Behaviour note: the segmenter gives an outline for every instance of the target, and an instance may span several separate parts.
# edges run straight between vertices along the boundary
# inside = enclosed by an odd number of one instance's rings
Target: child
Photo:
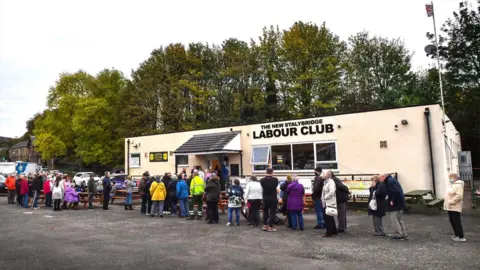
[[[153,217],[157,211],[159,215],[162,219],[163,217],[163,211],[164,203],[166,195],[166,190],[165,186],[163,182],[161,182],[159,177],[157,177],[153,183],[151,185],[149,191],[150,191],[151,199],[153,203],[153,206],[151,210],[150,216]]]
[[[238,179],[234,179],[234,183],[235,184],[230,187],[228,195],[229,195],[228,210],[228,221],[227,226],[231,226],[232,224],[232,212],[235,211],[236,218],[236,222],[235,225],[238,226],[240,225],[240,210],[242,206],[242,201],[244,193],[243,189],[240,185],[240,183]]]

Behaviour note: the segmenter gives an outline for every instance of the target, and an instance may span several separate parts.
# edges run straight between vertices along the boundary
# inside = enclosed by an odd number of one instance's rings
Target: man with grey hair
[[[403,189],[398,181],[390,175],[386,174],[381,174],[378,179],[385,184],[387,195],[387,212],[390,212],[391,221],[396,233],[389,236],[393,239],[404,240],[408,237],[403,219],[403,213],[406,206]]]

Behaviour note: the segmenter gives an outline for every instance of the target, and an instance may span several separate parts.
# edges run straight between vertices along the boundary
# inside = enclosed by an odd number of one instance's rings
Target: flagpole
[[[434,32],[436,52],[437,68],[439,81],[439,85],[441,97],[441,103],[443,112],[442,117],[442,123],[443,129],[444,135],[446,130],[445,115],[445,108],[443,90],[443,86],[442,79],[440,62],[439,53],[439,46],[438,42],[436,25],[435,14],[435,9],[433,8],[432,16],[433,22]],[[431,3],[432,7],[434,7],[433,4],[433,0]]]

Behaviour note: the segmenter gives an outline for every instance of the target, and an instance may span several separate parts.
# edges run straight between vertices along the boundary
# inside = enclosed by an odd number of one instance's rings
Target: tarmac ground
[[[314,230],[315,216],[312,211],[305,214],[305,231],[293,231],[283,226],[277,227],[277,232],[264,232],[259,228],[247,227],[243,216],[240,227],[225,227],[227,216],[220,214],[221,223],[217,225],[209,225],[202,221],[190,221],[175,217],[153,218],[139,214],[139,210],[125,211],[120,203],[112,206],[107,212],[98,207],[94,210],[65,210],[58,212],[45,208],[34,210],[21,208],[15,205],[7,205],[5,197],[0,197],[0,230],[1,234],[0,257],[0,269],[184,269],[373,269],[480,269],[480,215],[463,215],[462,220],[467,242],[453,242],[450,238],[452,231],[446,213],[436,215],[408,214],[404,216],[410,238],[406,241],[392,240],[385,237],[374,237],[371,218],[365,212],[349,211],[347,233],[331,238],[322,238],[323,230]],[[388,216],[383,219],[386,230],[390,231],[390,220]]]

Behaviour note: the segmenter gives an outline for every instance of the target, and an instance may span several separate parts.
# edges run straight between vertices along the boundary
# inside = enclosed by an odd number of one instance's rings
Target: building
[[[313,178],[313,169],[318,166],[330,169],[339,175],[352,174],[396,173],[405,191],[424,189],[433,190],[438,197],[443,197],[448,180],[448,171],[458,170],[457,154],[461,149],[460,136],[451,121],[445,115],[445,136],[442,125],[443,111],[438,104],[426,105],[302,119],[183,132],[126,138],[126,167],[129,174],[139,176],[145,171],[155,174],[162,174],[166,172],[177,172],[184,168],[188,168],[187,172],[197,166],[205,168],[225,165],[232,176],[264,175],[267,167],[273,167],[276,175],[283,176],[294,174]]]
[[[41,160],[40,154],[34,150],[34,148],[33,143],[35,139],[32,135],[29,140],[20,141],[8,149],[9,154],[9,157],[10,161],[14,162],[16,161],[31,162],[40,164]]]

